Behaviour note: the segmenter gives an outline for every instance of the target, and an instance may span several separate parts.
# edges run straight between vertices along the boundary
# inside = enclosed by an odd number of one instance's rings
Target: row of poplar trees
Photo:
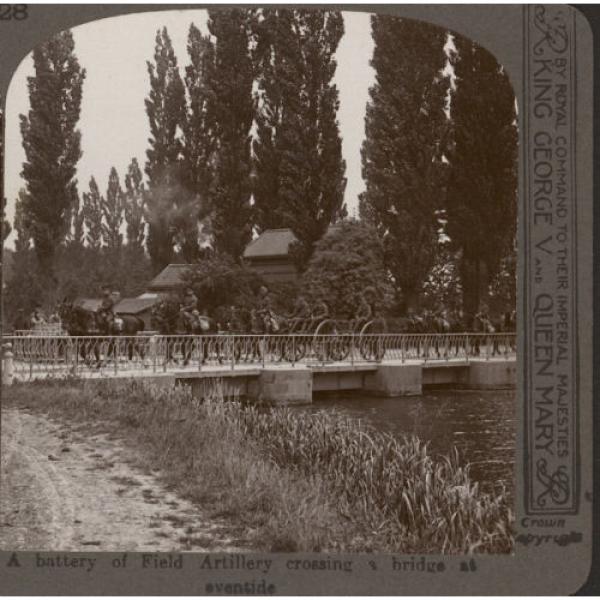
[[[205,36],[192,24],[187,45],[189,61],[182,79],[166,28],[157,34],[154,62],[148,65],[151,89],[146,105],[151,131],[146,172],[149,187],[146,195],[149,253],[156,271],[172,261],[175,249],[190,263],[201,254],[202,233],[209,237],[213,250],[239,260],[255,229],[291,227],[300,242],[296,250],[298,261],[304,263],[330,223],[342,215],[345,183],[340,134],[336,117],[339,104],[338,91],[332,81],[336,66],[334,55],[344,31],[340,12],[290,9],[239,9],[209,11],[209,36]],[[256,122],[256,136],[250,132]]]
[[[28,115],[21,115],[21,129],[26,157],[22,174],[27,186],[17,199],[16,224],[26,245],[31,240],[40,265],[51,274],[57,249],[64,243],[81,243],[90,248],[118,249],[125,241],[121,232],[124,219],[127,223],[126,246],[145,245],[155,273],[177,258],[191,262],[201,256],[205,237],[214,251],[239,260],[254,231],[277,227],[291,227],[300,242],[295,250],[299,263],[304,262],[331,222],[344,215],[345,166],[336,114],[339,106],[338,91],[332,81],[336,68],[335,53],[343,33],[343,19],[338,11],[239,8],[209,11],[208,35],[203,35],[195,25],[190,25],[187,48],[189,62],[181,71],[166,27],[156,33],[154,58],[147,63],[150,87],[145,106],[151,132],[143,176],[135,158],[130,164],[123,189],[116,169],[110,171],[106,194],[101,193],[95,177],[79,199],[75,167],[81,156],[81,134],[77,127],[81,108],[82,86],[86,73],[77,60],[71,31],[63,32],[33,51],[35,76],[27,78],[31,105]],[[256,123],[256,136],[250,131]]]
[[[488,296],[489,287],[501,269],[514,260],[517,204],[517,133],[515,97],[507,74],[490,53],[471,41],[422,22],[372,16],[372,29],[375,45],[372,63],[376,73],[376,82],[371,89],[366,118],[366,138],[361,152],[366,190],[360,199],[360,215],[380,231],[384,243],[385,263],[392,276],[404,309],[415,307],[436,261],[451,255],[460,276],[463,309],[466,314],[474,315]],[[440,245],[441,233],[445,234],[447,243]],[[452,82],[448,62],[452,66],[455,78]]]
[[[130,163],[123,190],[115,168],[110,173],[106,194],[101,194],[93,177],[80,202],[75,175],[81,152],[81,135],[77,128],[85,70],[78,64],[71,33],[65,31],[33,51],[35,75],[28,80],[31,109],[20,121],[26,157],[22,173],[27,185],[17,203],[15,226],[21,244],[32,244],[43,269],[52,273],[56,248],[68,242],[118,250],[124,242],[121,231],[126,220],[126,246],[148,251],[154,273],[177,258],[192,262],[202,256],[203,235],[214,250],[239,260],[254,231],[290,226],[299,241],[293,252],[300,267],[306,266],[315,245],[332,223],[344,216],[345,167],[337,118],[340,98],[333,82],[336,66],[335,54],[344,30],[342,16],[337,10],[235,8],[209,11],[208,36],[192,24],[187,38],[188,63],[181,72],[166,28],[157,32],[154,59],[147,64],[151,88],[145,102],[151,132],[144,175],[135,159]],[[439,255],[441,229],[449,238],[451,256],[457,257],[466,312],[474,313],[503,260],[514,248],[516,212],[516,120],[514,95],[506,75],[490,53],[459,36],[453,36],[454,50],[449,52],[449,36],[444,30],[419,22],[374,15],[372,19],[376,81],[370,91],[362,156],[366,190],[360,199],[360,216],[378,229],[384,242],[385,264],[405,308],[415,304]],[[454,66],[454,86],[448,74],[448,61]]]

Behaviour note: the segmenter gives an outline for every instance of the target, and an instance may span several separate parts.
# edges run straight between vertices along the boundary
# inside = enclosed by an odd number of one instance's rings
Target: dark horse
[[[132,315],[123,315],[101,314],[92,311],[70,302],[63,302],[60,309],[61,318],[70,336],[82,338],[97,336],[109,336],[113,337],[134,336],[144,329],[144,321]],[[90,364],[92,355],[98,368],[101,364],[100,351],[98,341],[93,339],[87,339],[78,344],[78,355],[86,364]],[[129,361],[133,359],[135,349],[143,359],[144,353],[143,347],[137,340],[132,343],[128,341],[126,350]],[[117,346],[114,340],[110,340],[105,356],[116,358]]]
[[[177,362],[174,352],[174,347],[176,343],[182,344],[183,365],[189,364],[194,346],[194,339],[185,337],[181,340],[176,340],[177,336],[206,336],[216,334],[217,328],[214,320],[195,311],[187,318],[181,311],[179,301],[172,299],[166,299],[155,306],[152,312],[152,325],[158,330],[160,334],[167,337],[165,352],[165,358],[167,362]],[[201,361],[205,362],[209,353],[209,341],[203,339],[201,345]],[[218,346],[216,354],[220,355]]]

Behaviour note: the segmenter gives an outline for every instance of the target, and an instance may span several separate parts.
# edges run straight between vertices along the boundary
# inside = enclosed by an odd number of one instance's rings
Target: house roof
[[[159,301],[159,297],[151,298],[142,298],[138,297],[136,298],[124,298],[115,305],[114,312],[118,314],[138,314],[152,307]]]
[[[152,291],[156,290],[171,289],[185,286],[183,280],[182,282],[181,275],[190,268],[190,264],[171,264],[166,267],[152,280],[148,286],[148,290]]]
[[[298,240],[289,228],[283,228],[281,229],[272,229],[266,230],[257,238],[248,244],[244,252],[244,258],[251,258],[283,257],[288,255],[290,244]]]

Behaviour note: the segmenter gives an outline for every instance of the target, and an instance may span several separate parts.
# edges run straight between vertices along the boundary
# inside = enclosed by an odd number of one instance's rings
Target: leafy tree
[[[144,197],[145,189],[143,181],[143,176],[138,164],[137,159],[133,158],[128,168],[127,174],[125,178],[124,215],[126,226],[127,246],[131,249],[136,249],[143,252],[145,236],[144,209]]]
[[[178,201],[187,199],[187,195],[181,184],[180,162],[182,149],[181,130],[185,121],[185,89],[179,73],[177,61],[167,29],[157,31],[154,59],[154,63],[148,62],[147,66],[150,80],[150,93],[145,102],[151,132],[150,147],[147,151],[146,173],[148,177],[148,191],[146,195],[148,230],[147,244],[154,271],[158,272],[172,261],[176,230],[174,220],[178,207]]]
[[[339,107],[338,89],[333,82],[336,68],[335,53],[344,30],[340,11],[328,11],[293,9],[265,9],[264,20],[257,25],[258,38],[255,56],[259,78],[257,137],[254,143],[255,167],[255,192],[257,223],[259,229],[290,226],[300,242],[294,250],[300,268],[305,266],[315,242],[321,238],[330,224],[346,214],[343,199],[346,181],[337,114]]]
[[[24,252],[30,249],[31,243],[31,231],[25,207],[28,201],[26,189],[22,188],[19,191],[15,204],[14,229],[16,234],[15,245],[15,253]]]
[[[215,316],[219,308],[231,306],[248,307],[253,304],[260,286],[264,283],[261,277],[256,273],[234,261],[230,255],[224,254],[217,254],[199,261],[191,267],[182,277],[187,285],[191,286],[200,300],[203,310],[207,311],[210,315]]]
[[[15,249],[12,268],[10,274],[3,273],[5,287],[3,291],[3,323],[9,328],[17,314],[17,310],[21,308],[28,314],[43,295],[42,278],[38,277],[38,265],[31,244],[31,232],[29,222],[24,207],[28,201],[26,189],[22,188],[19,192],[15,204],[15,212],[13,224],[15,232]]]
[[[12,230],[11,224],[6,218],[5,210],[7,202],[4,193],[4,132],[4,112],[2,108],[0,108],[0,200],[2,203],[2,239],[4,243]],[[0,94],[0,105],[3,105],[3,98]]]
[[[490,283],[489,292],[489,306],[491,313],[498,315],[507,312],[511,312],[516,310],[516,292],[517,288],[516,283],[517,259],[516,250],[509,254],[503,259],[497,272]]]
[[[124,196],[116,169],[112,166],[109,176],[107,191],[105,197],[101,198],[101,209],[104,222],[102,224],[102,237],[105,247],[112,253],[118,252],[122,248],[123,237],[120,231],[123,220],[124,202]]]
[[[376,73],[376,83],[371,87],[366,119],[366,138],[362,150],[363,175],[367,189],[360,199],[360,215],[375,226],[384,244],[386,266],[391,272],[404,310],[415,306],[436,257],[439,225],[436,211],[441,207],[443,196],[442,166],[441,159],[447,124],[444,108],[449,82],[442,72],[446,62],[445,50],[446,32],[424,22],[374,15],[371,21],[375,48],[371,63]]]
[[[253,54],[257,83],[256,137],[253,143],[253,162],[254,172],[253,191],[255,202],[254,209],[256,226],[259,231],[287,227],[289,223],[282,204],[280,166],[282,158],[282,122],[284,111],[299,110],[299,96],[300,82],[289,73],[289,64],[293,62],[292,57],[295,50],[293,43],[293,10],[265,8],[262,12],[262,19],[254,21],[256,44]]]
[[[33,53],[35,75],[28,78],[30,109],[28,115],[20,115],[20,125],[26,158],[22,173],[27,185],[27,201],[23,208],[28,216],[37,257],[45,272],[51,274],[56,247],[65,239],[70,223],[71,209],[76,187],[76,165],[81,155],[80,144],[80,133],[77,129],[80,113],[82,90],[85,73],[74,53],[74,44],[71,32],[66,30],[34,48]]]
[[[190,61],[185,70],[185,83],[189,100],[189,107],[183,129],[183,146],[182,175],[183,183],[188,193],[188,199],[180,214],[181,228],[184,232],[181,252],[190,263],[198,257],[199,227],[200,222],[206,224],[212,210],[211,201],[215,166],[216,136],[215,112],[214,108],[215,96],[211,83],[215,77],[215,47],[209,36],[203,36],[198,28],[192,23],[189,31],[187,48]]]
[[[333,228],[316,244],[314,253],[303,276],[301,287],[312,300],[325,300],[329,305],[331,312],[338,317],[351,318],[356,311],[358,295],[368,287],[373,288],[379,304],[385,310],[390,306],[392,291],[384,265],[384,252],[382,243],[374,228],[360,221],[349,220],[343,221]]]
[[[89,184],[89,193],[83,193],[83,214],[86,231],[85,239],[87,246],[93,250],[100,250],[102,243],[102,234],[103,230],[102,215],[102,208],[104,201],[99,191],[95,178],[91,177]]]
[[[2,242],[4,243],[12,231],[12,227],[9,222],[6,218],[6,198],[2,197]]]
[[[80,248],[83,245],[85,237],[84,222],[85,217],[81,201],[78,193],[76,191],[72,207],[71,226],[71,232],[69,238],[70,243]]]
[[[498,273],[504,259],[513,252],[516,231],[517,191],[517,137],[515,96],[506,72],[487,50],[457,35],[454,40],[456,51],[452,58],[456,79],[456,88],[451,94],[452,144],[448,152],[449,167],[446,210],[448,218],[447,230],[454,248],[461,251],[460,271],[463,290],[463,306],[466,313],[471,315],[478,311],[481,302],[487,299],[490,284]]]
[[[458,257],[444,244],[439,244],[437,256],[423,287],[422,303],[424,308],[433,311],[444,309],[452,315],[458,315],[462,305],[462,291],[458,269]]]
[[[252,92],[253,80],[253,69],[250,50],[251,24],[253,17],[252,9],[232,8],[225,10],[209,10],[208,29],[215,39],[215,63],[211,74],[210,87],[214,95],[213,112],[213,121],[216,125],[217,146],[214,161],[214,183],[211,200],[214,247],[218,253],[228,253],[235,261],[239,260],[252,235],[251,208],[250,202],[251,142],[250,132],[255,112]]]

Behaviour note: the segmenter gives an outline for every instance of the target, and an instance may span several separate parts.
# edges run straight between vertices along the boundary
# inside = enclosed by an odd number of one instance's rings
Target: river
[[[309,410],[314,411],[335,409],[343,414],[370,424],[379,430],[389,432],[395,435],[414,434],[428,443],[431,452],[447,454],[454,445],[459,451],[462,462],[471,463],[471,475],[487,492],[497,492],[504,486],[509,496],[513,497],[516,424],[516,391],[485,391],[445,390],[426,393],[421,396],[394,398],[380,398],[352,392],[317,394]]]

